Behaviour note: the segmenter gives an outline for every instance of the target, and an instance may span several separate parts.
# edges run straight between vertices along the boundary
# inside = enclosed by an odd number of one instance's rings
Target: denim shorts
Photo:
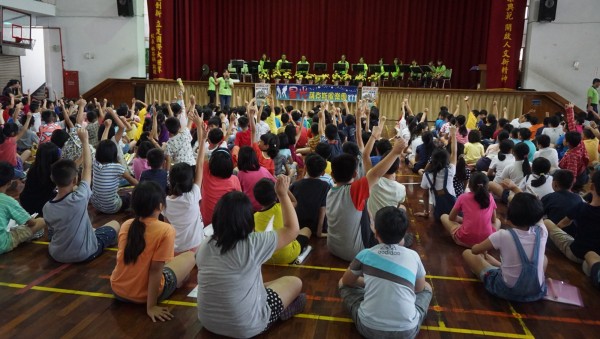
[[[97,252],[91,255],[91,256],[84,260],[84,262],[88,262],[93,260],[100,256],[106,248],[112,245],[116,244],[118,235],[116,230],[112,227],[105,225],[95,229],[95,235],[97,240],[98,246]]]
[[[522,302],[527,302],[541,299],[545,293],[538,295],[520,296],[515,294],[511,292],[511,288],[506,285],[503,279],[500,268],[492,267],[488,267],[480,273],[480,278],[484,284],[486,290],[490,293],[500,298],[506,299],[511,301]],[[545,291],[545,285],[544,287],[544,293]]]

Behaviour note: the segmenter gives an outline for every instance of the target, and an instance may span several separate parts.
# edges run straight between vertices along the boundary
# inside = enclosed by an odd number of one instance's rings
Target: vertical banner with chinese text
[[[522,44],[526,4],[527,0],[492,0],[487,52],[487,88],[506,88],[515,89],[518,78],[520,49]]]
[[[167,0],[148,0],[148,6],[150,33],[149,50],[150,54],[149,58],[150,62],[149,72],[152,79],[166,78],[171,79],[175,78],[174,71],[174,28],[173,17],[174,5],[173,1]]]

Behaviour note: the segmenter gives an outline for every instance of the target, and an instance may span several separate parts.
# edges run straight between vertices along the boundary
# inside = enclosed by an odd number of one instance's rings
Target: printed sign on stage
[[[276,84],[276,96],[277,100],[305,101],[314,101],[319,102],[324,101],[341,102],[346,101],[349,103],[354,103],[357,101],[358,93],[358,88],[354,86],[316,85],[286,84]]]
[[[267,96],[270,94],[270,84],[266,83],[255,83],[255,91],[256,103],[259,107],[265,104]]]
[[[361,90],[361,99],[368,104],[368,107],[372,107],[375,103],[377,99],[378,87],[365,87],[363,86]]]

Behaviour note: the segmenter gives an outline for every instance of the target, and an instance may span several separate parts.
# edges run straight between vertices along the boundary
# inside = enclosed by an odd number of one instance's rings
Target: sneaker
[[[32,238],[30,239],[32,240],[36,240],[42,238],[44,235],[44,229],[42,229],[33,234]]]
[[[303,310],[306,304],[306,295],[305,293],[301,293],[282,313],[280,316],[280,320],[284,321],[289,319]]]

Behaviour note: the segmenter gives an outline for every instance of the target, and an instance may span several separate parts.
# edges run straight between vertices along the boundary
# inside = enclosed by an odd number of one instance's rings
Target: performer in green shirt
[[[304,64],[310,65],[308,61],[306,60],[306,56],[302,55],[301,59],[298,63],[297,61],[297,65]],[[296,73],[304,76],[309,73],[307,72],[309,71],[298,71],[297,69]],[[310,66],[308,66],[309,68],[310,70]]]
[[[360,57],[358,64],[359,65],[363,65],[363,66],[364,69],[362,73],[366,81],[368,70],[368,65],[365,63],[364,58],[365,57]]]
[[[345,71],[342,71],[336,72],[341,75],[345,75],[348,71],[350,66],[348,62],[347,60],[346,62],[346,56],[343,54],[338,62],[338,64],[345,64]]]
[[[208,84],[208,88],[207,93],[209,97],[209,103],[214,104],[216,104],[216,92],[217,78],[218,72],[215,71],[212,76],[209,77]]]
[[[259,73],[263,71],[264,69],[264,63],[270,61],[270,60],[264,52],[260,60],[259,61],[259,70],[258,68]],[[268,71],[267,69],[266,71]]]
[[[397,58],[394,58],[394,63],[393,63],[395,67],[395,71],[391,73],[393,78],[397,79],[398,77],[402,78],[404,74],[402,73],[400,73],[400,66],[402,63],[402,61]]]
[[[443,63],[443,61],[438,59],[437,64],[434,68],[434,80],[436,88],[439,87],[440,80],[441,82],[446,72],[446,67]]]
[[[389,73],[384,71],[384,62],[383,58],[381,58],[379,59],[380,71],[380,78],[383,77],[389,77]]]
[[[599,96],[598,89],[600,86],[600,79],[596,78],[594,78],[592,86],[588,89],[587,96],[587,108],[588,110],[592,110],[597,113],[598,113]]]
[[[276,69],[279,70],[281,70],[281,67],[283,63],[287,63],[286,55],[284,54],[282,54],[281,58],[277,61],[276,65]]]
[[[230,77],[228,70],[223,71],[223,76],[217,79],[218,89],[218,93],[220,101],[221,109],[223,109],[226,107],[230,107],[231,103],[232,94],[232,90],[234,86],[233,80]]]

